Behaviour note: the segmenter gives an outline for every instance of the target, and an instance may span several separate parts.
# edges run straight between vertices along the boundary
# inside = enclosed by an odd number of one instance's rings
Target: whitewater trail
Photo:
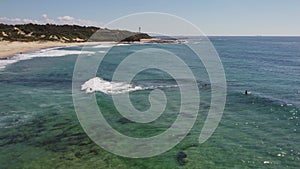
[[[165,88],[178,87],[178,85],[154,85],[143,87],[138,85],[134,85],[129,83],[121,82],[112,82],[101,79],[103,78],[96,77],[91,79],[90,79],[87,81],[82,85],[81,86],[81,90],[85,90],[86,93],[92,93],[98,91],[107,94],[112,94],[110,95],[117,94],[118,94],[130,92],[141,90],[148,90],[152,89]]]

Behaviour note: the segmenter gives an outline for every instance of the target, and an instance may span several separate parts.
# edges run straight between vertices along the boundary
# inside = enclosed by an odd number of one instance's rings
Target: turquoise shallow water
[[[104,150],[91,141],[80,126],[74,110],[71,91],[73,71],[77,55],[66,55],[59,57],[47,57],[25,60],[9,65],[0,72],[0,94],[1,98],[0,107],[0,168],[296,168],[300,167],[299,125],[300,87],[300,37],[210,37],[221,58],[226,74],[228,89],[226,107],[221,121],[217,129],[211,138],[203,144],[198,144],[198,138],[210,104],[210,87],[206,72],[202,64],[196,60],[192,53],[183,49],[182,45],[168,44],[152,46],[171,50],[177,53],[189,64],[196,75],[201,98],[201,108],[196,122],[189,135],[180,143],[172,149],[156,157],[141,159],[133,159],[121,157],[110,153]],[[162,88],[169,100],[166,110],[163,115],[154,122],[147,124],[138,124],[124,120],[114,107],[110,96],[100,92],[96,93],[97,102],[109,124],[114,128],[124,134],[136,137],[148,137],[159,134],[168,128],[176,118],[180,100],[178,87]],[[149,45],[115,46],[98,70],[97,76],[109,81],[118,62],[134,51],[149,47]],[[137,75],[134,82],[139,85],[149,86],[176,84],[168,74],[155,70],[150,70]],[[133,106],[140,110],[146,110],[149,106],[148,95],[151,90],[143,90],[130,93]],[[80,47],[54,49],[53,55],[68,50],[72,53],[80,51]],[[184,152],[187,156],[182,161],[177,158],[179,152]],[[189,43],[194,44],[201,43],[200,38],[193,38]],[[247,89],[253,93],[246,96],[240,93]],[[92,47],[88,47],[84,50],[92,51],[100,50]]]

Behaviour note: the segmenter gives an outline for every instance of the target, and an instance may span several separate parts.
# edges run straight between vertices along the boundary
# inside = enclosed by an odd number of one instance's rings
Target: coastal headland
[[[16,54],[25,53],[46,48],[59,47],[81,46],[90,45],[106,44],[129,43],[180,43],[183,41],[173,38],[162,38],[152,37],[146,33],[136,32],[132,32],[125,30],[111,30],[106,28],[90,27],[74,25],[58,25],[48,24],[44,25],[32,24],[10,25],[2,24],[0,22],[0,59],[8,59]]]

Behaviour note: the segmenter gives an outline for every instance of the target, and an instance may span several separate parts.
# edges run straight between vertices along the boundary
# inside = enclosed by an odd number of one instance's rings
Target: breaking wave
[[[178,85],[159,85],[141,86],[123,82],[112,82],[101,79],[103,78],[96,77],[91,79],[90,79],[87,81],[82,85],[81,86],[81,90],[85,90],[87,94],[88,93],[92,93],[98,91],[107,94],[119,94],[124,93],[141,90],[147,90],[161,88],[165,88],[178,87]]]
[[[110,48],[116,46],[127,46],[131,44],[125,44],[119,43],[121,44],[102,44],[91,47],[94,48]]]
[[[96,77],[87,81],[81,86],[81,90],[86,90],[86,93],[94,93],[92,92],[98,91],[102,92],[106,94],[117,94],[124,93],[132,91],[140,90],[144,90],[143,89],[141,86],[135,86],[131,84],[119,82],[110,82],[102,79],[98,77]]]
[[[38,57],[57,57],[69,55],[75,55],[84,54],[91,55],[95,53],[96,52],[87,51],[69,50],[64,50],[57,48],[47,48],[49,49],[45,49],[33,52],[21,54],[17,54],[10,58],[4,60],[0,60],[0,70],[4,69],[9,65],[18,62],[18,61],[27,60]]]

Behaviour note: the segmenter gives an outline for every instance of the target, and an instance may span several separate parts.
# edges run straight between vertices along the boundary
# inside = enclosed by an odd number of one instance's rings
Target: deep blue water
[[[156,157],[141,159],[130,159],[114,155],[100,148],[89,139],[82,129],[78,121],[74,109],[71,94],[73,70],[78,55],[66,55],[59,57],[39,57],[21,61],[6,66],[0,73],[0,94],[1,98],[0,107],[0,168],[146,168],[300,168],[300,160],[299,110],[300,102],[300,37],[209,37],[217,51],[223,64],[226,75],[227,85],[227,100],[225,110],[221,121],[217,129],[211,138],[203,144],[198,144],[197,140],[207,113],[210,103],[210,88],[208,76],[202,63],[198,61],[191,51],[186,50],[184,45],[174,44],[156,44],[117,46],[113,48],[100,65],[97,76],[109,81],[118,63],[128,55],[144,48],[153,47],[170,50],[179,55],[191,68],[195,74],[201,95],[201,107],[197,121],[187,137],[179,144],[169,151]],[[114,128],[127,135],[139,137],[152,136],[163,132],[175,120],[180,100],[178,88],[174,87],[167,88],[161,87],[170,100],[164,113],[156,122],[144,125],[132,123],[120,122],[121,116],[115,109],[110,96],[96,91],[98,104],[102,109],[105,117]],[[167,73],[156,70],[148,70],[135,77],[134,84],[144,86],[163,86],[175,84],[174,80]],[[148,98],[149,90],[131,92],[133,105],[140,110],[146,110],[149,106]],[[80,51],[81,47],[55,49],[54,56],[63,51]],[[201,39],[193,37],[188,43],[201,45]],[[182,161],[178,161],[177,157],[179,152],[183,152],[188,156]],[[91,46],[83,49],[91,52],[99,50],[103,50],[107,48],[95,48]],[[251,95],[242,95],[245,90],[251,91]],[[93,60],[98,54],[86,57]]]

